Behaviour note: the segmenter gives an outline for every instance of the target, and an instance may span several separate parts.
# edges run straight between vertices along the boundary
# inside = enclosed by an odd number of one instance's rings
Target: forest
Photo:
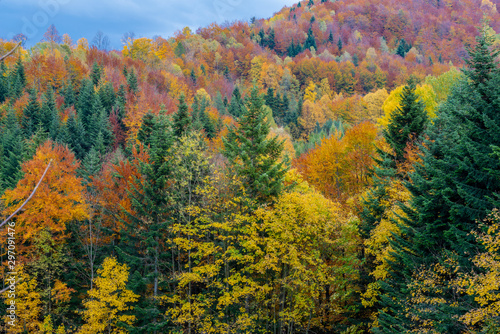
[[[84,38],[74,41],[51,24],[41,42],[27,48],[20,34],[12,40],[0,40],[0,210],[3,223],[0,227],[2,294],[0,326],[3,333],[91,333],[173,333],[182,334],[237,333],[307,334],[416,333],[500,333],[500,93],[500,0],[305,0],[284,8],[269,18],[210,25],[194,31],[187,27],[170,37],[137,38],[131,33],[124,34],[122,50],[109,50]]]

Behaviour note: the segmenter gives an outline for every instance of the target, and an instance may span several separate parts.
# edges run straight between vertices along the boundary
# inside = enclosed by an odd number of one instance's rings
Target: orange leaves
[[[377,135],[377,129],[371,122],[364,122],[346,131],[344,137],[336,136],[335,135],[322,141],[321,145],[296,160],[294,164],[308,182],[313,185],[329,198],[344,200],[360,192],[369,183],[368,172],[373,164],[372,156],[375,154],[375,145],[373,145]]]
[[[44,92],[47,88],[51,87],[58,90],[63,84],[67,74],[63,58],[59,52],[46,56],[39,54],[33,55],[31,61],[26,63],[26,68],[27,80],[31,87],[35,88],[40,92]]]
[[[96,190],[98,195],[97,200],[99,207],[103,208],[101,215],[104,226],[110,229],[116,234],[120,232],[123,228],[123,221],[128,221],[128,217],[124,211],[133,213],[131,200],[128,195],[137,180],[140,180],[141,176],[138,167],[141,162],[148,162],[148,154],[140,148],[139,152],[134,146],[133,150],[132,163],[124,159],[115,164],[108,163],[104,166],[100,175],[92,180],[92,185]]]
[[[57,239],[65,238],[66,223],[72,220],[79,220],[87,218],[87,212],[83,197],[83,189],[80,178],[76,177],[76,170],[79,165],[71,151],[66,147],[48,141],[38,148],[33,159],[23,164],[22,169],[24,176],[15,189],[6,191],[3,197],[6,207],[4,211],[5,215],[11,214],[30,194],[39,180],[48,163],[52,160],[52,165],[34,196],[21,213],[16,216],[17,227],[16,231],[24,243],[28,242],[41,231],[45,229],[49,230]]]

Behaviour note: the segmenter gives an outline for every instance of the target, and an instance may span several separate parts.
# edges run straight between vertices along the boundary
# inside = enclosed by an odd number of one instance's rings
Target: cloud
[[[208,25],[213,22],[222,23],[226,21],[243,20],[248,20],[252,17],[270,17],[284,6],[294,4],[293,0],[257,0],[253,1],[235,0],[141,0],[0,0],[0,37],[9,38],[16,33],[21,32],[28,35],[31,44],[39,41],[50,24],[55,24],[60,33],[68,33],[75,39],[85,37],[90,40],[99,29],[112,38],[113,47],[119,47],[119,36],[128,31],[134,31],[137,36],[151,37],[155,35],[160,35],[164,37],[172,36],[176,31],[188,26],[194,29]]]

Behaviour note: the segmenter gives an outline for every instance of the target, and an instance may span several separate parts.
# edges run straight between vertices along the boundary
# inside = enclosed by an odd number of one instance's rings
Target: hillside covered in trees
[[[0,40],[0,211],[5,220],[29,198],[29,202],[1,229],[2,333],[20,333],[496,333],[500,332],[500,113],[500,19],[497,0],[420,0],[401,2],[390,0],[305,0],[274,14],[271,18],[207,26],[194,32],[186,28],[171,37],[137,38],[127,33],[122,50],[108,50],[83,38],[76,41],[51,25],[41,42],[25,49],[22,39]],[[15,303],[15,322],[7,315]]]

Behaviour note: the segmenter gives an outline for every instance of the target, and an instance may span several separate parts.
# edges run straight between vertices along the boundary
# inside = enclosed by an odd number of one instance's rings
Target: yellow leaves
[[[313,103],[316,101],[317,95],[316,90],[316,86],[314,82],[310,80],[309,84],[305,90],[304,97],[304,102],[307,101]]]
[[[378,124],[385,128],[388,125],[393,113],[400,105],[400,101],[404,86],[399,86],[391,92],[385,101],[382,107],[384,111],[384,116],[378,119]],[[424,105],[429,118],[432,119],[436,117],[437,99],[436,94],[431,86],[427,84],[417,86],[415,92],[420,98]]]
[[[372,123],[364,122],[346,131],[345,136],[341,138],[334,135],[323,140],[320,146],[312,150],[297,160],[295,164],[307,181],[319,189],[327,197],[342,201],[361,192],[364,187],[370,182],[368,172],[373,163],[372,157],[375,153],[374,141],[377,135],[377,129]]]
[[[117,322],[123,322],[130,325],[135,321],[135,316],[125,314],[123,312],[134,308],[128,304],[136,302],[139,296],[135,294],[130,290],[126,289],[126,284],[128,280],[128,266],[119,264],[115,258],[109,257],[104,260],[101,270],[98,270],[98,277],[94,279],[95,288],[89,291],[89,299],[83,302],[86,310],[81,313],[85,323],[78,333],[84,333],[93,334],[111,332],[120,334],[124,334],[127,332],[119,327]]]
[[[195,98],[196,96],[199,100],[200,102],[203,98],[204,99],[209,103],[211,103],[212,102],[211,97],[206,91],[204,88],[201,88],[196,91]]]
[[[17,281],[15,293],[16,293],[15,300],[16,314],[17,318],[15,322],[16,326],[7,326],[7,334],[20,333],[24,333],[26,328],[29,333],[35,333],[38,331],[40,323],[39,318],[41,311],[41,297],[39,292],[37,292],[37,283],[36,279],[29,276],[25,271],[23,266],[17,266]],[[9,290],[4,293],[4,302],[9,306],[12,299],[8,298]],[[6,322],[11,321],[6,315],[4,318]]]
[[[340,205],[332,202],[310,187],[292,170],[287,175],[287,182],[296,181],[297,185],[292,192],[283,193],[272,208],[261,208],[255,213],[261,223],[261,227],[266,237],[265,242],[266,252],[259,265],[266,269],[276,271],[275,275],[278,279],[275,294],[279,295],[284,288],[287,292],[289,305],[279,316],[286,322],[306,325],[313,313],[314,315],[311,325],[318,326],[328,321],[322,318],[322,309],[329,308],[331,317],[337,317],[346,310],[340,306],[350,302],[350,294],[353,288],[348,282],[353,282],[357,276],[357,259],[344,255],[352,252],[357,243],[357,236],[353,218],[344,213]],[[324,292],[323,286],[330,286],[332,299],[325,303],[319,303]]]
[[[89,48],[89,44],[86,38],[80,38],[77,42],[77,50],[82,51],[87,51]]]
[[[459,285],[465,289],[467,294],[473,296],[475,300],[481,307],[472,309],[460,319],[469,325],[474,325],[479,323],[483,323],[500,315],[500,255],[498,251],[500,248],[500,216],[496,208],[484,222],[488,227],[486,233],[474,233],[477,240],[485,246],[486,252],[476,255],[473,260],[474,264],[486,272],[483,273],[467,275],[460,280]]]
[[[374,121],[378,118],[382,117],[384,111],[382,107],[389,95],[386,89],[384,88],[371,93],[366,94],[362,99],[364,103],[363,103],[366,110],[366,116],[370,119]]]

